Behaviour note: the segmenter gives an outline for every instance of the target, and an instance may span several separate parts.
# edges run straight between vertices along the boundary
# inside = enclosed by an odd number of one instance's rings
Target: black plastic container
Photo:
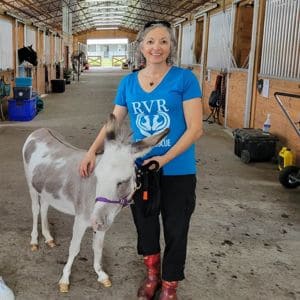
[[[23,87],[13,87],[13,98],[16,100],[27,100],[32,98],[32,88],[31,86],[25,87],[25,86]]]
[[[65,92],[65,80],[61,79],[53,79],[55,80],[51,80],[52,92],[55,93],[61,93]]]
[[[269,133],[265,133],[260,129],[245,128],[241,129],[236,129],[232,132],[235,138],[235,144],[234,151],[235,155],[239,156],[244,163],[269,161],[276,156],[276,144],[279,138]]]

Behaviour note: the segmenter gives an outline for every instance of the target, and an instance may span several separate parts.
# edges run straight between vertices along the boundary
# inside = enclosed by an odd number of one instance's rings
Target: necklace
[[[152,87],[161,81],[165,74],[166,74],[166,70],[165,72],[154,75],[156,76],[151,76],[147,74],[143,74],[144,80],[145,83],[149,84],[150,87]]]
[[[164,73],[160,74],[156,77],[155,78],[151,78],[151,77],[146,75],[146,79],[149,79],[146,81],[150,80],[148,83],[150,87],[153,87],[156,83],[160,81],[163,75],[163,74]]]

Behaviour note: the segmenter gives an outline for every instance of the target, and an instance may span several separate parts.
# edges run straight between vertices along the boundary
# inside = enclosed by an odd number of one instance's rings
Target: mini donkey
[[[168,129],[145,139],[134,143],[125,140],[120,133],[115,117],[111,114],[106,124],[106,138],[104,146],[104,152],[96,157],[96,164],[94,172],[87,178],[80,177],[78,169],[80,162],[85,155],[85,151],[74,147],[53,131],[45,128],[39,129],[30,134],[23,147],[23,158],[26,177],[32,201],[33,225],[31,236],[31,247],[34,252],[38,249],[38,216],[40,211],[41,217],[42,233],[46,242],[50,247],[54,247],[55,243],[49,231],[47,213],[49,204],[60,211],[74,216],[73,234],[69,249],[69,256],[59,283],[60,292],[69,292],[69,278],[73,262],[80,249],[81,241],[85,232],[88,227],[93,227],[94,233],[93,239],[94,261],[94,268],[98,276],[98,280],[106,287],[112,286],[108,276],[102,269],[101,264],[104,235],[106,231],[111,225],[116,215],[120,212],[121,208],[129,204],[136,187],[135,168],[135,159],[144,155],[167,135]]]

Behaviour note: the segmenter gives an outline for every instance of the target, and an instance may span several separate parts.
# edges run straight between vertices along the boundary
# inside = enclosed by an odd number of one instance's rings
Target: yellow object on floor
[[[279,170],[281,170],[286,167],[289,166],[295,165],[296,161],[296,157],[295,153],[288,148],[286,147],[284,147],[280,150],[278,158],[278,166]]]

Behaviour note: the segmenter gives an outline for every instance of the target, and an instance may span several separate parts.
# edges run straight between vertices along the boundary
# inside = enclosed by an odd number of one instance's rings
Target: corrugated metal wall
[[[276,77],[284,79],[300,79],[300,0],[267,0],[266,7],[263,42],[261,66],[260,71],[261,75]]]

